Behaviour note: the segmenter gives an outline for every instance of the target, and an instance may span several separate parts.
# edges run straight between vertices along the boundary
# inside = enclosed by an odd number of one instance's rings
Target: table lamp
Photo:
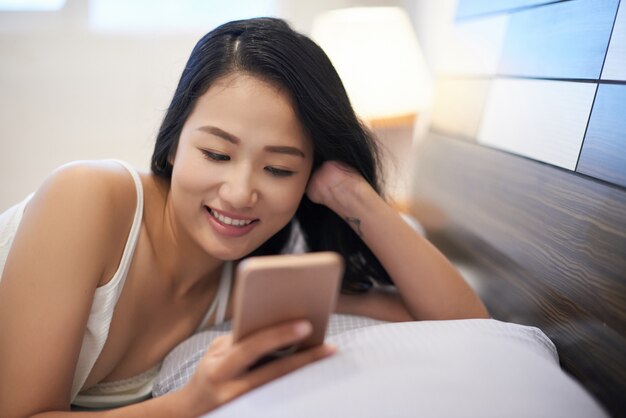
[[[409,17],[403,9],[396,7],[358,7],[328,11],[317,17],[314,21],[311,36],[326,52],[343,81],[354,109],[361,119],[372,128],[389,154],[384,161],[391,197],[402,200],[409,186],[410,162],[414,124],[418,113],[430,106],[431,86],[430,76]]]
[[[405,121],[415,117],[417,112],[427,107],[430,101],[430,77],[409,17],[400,7],[358,7],[329,11],[317,17],[313,22],[312,37],[325,51],[330,58],[343,81],[353,105],[360,117],[373,125],[383,122]]]

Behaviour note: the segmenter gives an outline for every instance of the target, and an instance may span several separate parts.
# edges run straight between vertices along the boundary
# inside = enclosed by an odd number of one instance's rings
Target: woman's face
[[[219,79],[197,101],[192,112],[183,127],[173,161],[173,171],[171,181],[171,201],[178,225],[210,255],[223,260],[237,259],[249,254],[282,228],[292,219],[303,195],[311,172],[313,157],[313,146],[305,135],[287,94],[274,86],[249,75],[234,73]]]

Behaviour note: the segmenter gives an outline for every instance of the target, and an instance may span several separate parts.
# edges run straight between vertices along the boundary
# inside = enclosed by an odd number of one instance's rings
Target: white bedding
[[[598,404],[579,384],[560,369],[555,346],[539,329],[488,319],[388,323],[343,315],[333,315],[327,340],[337,345],[340,351],[333,357],[306,367],[260,388],[205,416],[210,417],[500,417],[603,417],[607,416]],[[211,339],[229,329],[227,324],[220,328],[197,335],[181,345],[166,358],[162,371],[155,384],[155,396],[177,389],[187,381]]]

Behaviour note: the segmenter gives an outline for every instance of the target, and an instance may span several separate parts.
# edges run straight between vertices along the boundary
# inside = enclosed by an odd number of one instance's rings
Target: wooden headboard
[[[460,0],[451,36],[446,45],[448,57],[438,74],[430,131],[417,145],[411,211],[425,225],[429,238],[454,261],[481,296],[495,319],[540,327],[556,344],[563,368],[583,384],[615,417],[626,413],[626,2],[615,0],[589,0],[551,1],[507,0],[500,1]]]

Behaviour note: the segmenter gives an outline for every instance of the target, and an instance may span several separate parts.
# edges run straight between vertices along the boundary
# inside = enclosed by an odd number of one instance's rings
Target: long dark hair
[[[314,148],[313,171],[326,161],[336,160],[354,168],[380,194],[378,149],[371,133],[356,117],[340,78],[323,50],[309,38],[294,31],[283,20],[272,18],[257,18],[226,23],[205,35],[195,46],[187,63],[158,134],[151,163],[151,170],[155,175],[170,180],[173,168],[167,159],[175,152],[182,128],[198,97],[205,93],[214,81],[235,71],[250,74],[286,90],[290,94],[300,121]],[[313,203],[305,194],[297,210],[295,219],[258,248],[251,255],[278,254],[285,245],[290,235],[294,222],[298,222],[310,251],[336,251],[343,255],[346,265],[342,288],[343,292],[354,293],[367,291],[375,281],[384,284],[391,284],[390,277],[370,250],[345,221],[325,206]]]

